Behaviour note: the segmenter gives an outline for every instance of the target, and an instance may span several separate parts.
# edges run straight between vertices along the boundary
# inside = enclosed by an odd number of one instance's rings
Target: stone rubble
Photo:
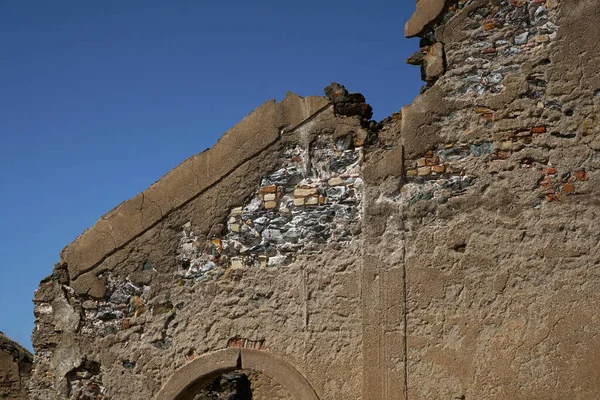
[[[423,91],[431,87],[445,73],[448,77],[459,76],[459,85],[455,86],[453,96],[461,98],[482,95],[487,92],[494,94],[502,92],[504,88],[503,81],[508,74],[517,72],[520,68],[521,56],[534,52],[556,39],[557,26],[549,18],[545,0],[503,0],[493,6],[486,5],[473,9],[471,1],[448,0],[441,15],[421,31],[421,49],[416,53],[407,59],[407,63],[422,66],[422,77],[426,84]],[[457,46],[438,42],[436,30],[449,23],[468,9],[468,22],[463,24],[470,28],[463,34],[473,39],[469,46]]]
[[[231,209],[227,223],[227,233],[221,238],[214,238],[205,244],[196,236],[190,222],[184,225],[177,257],[182,269],[177,274],[180,278],[201,280],[210,276],[219,278],[228,267],[234,270],[250,267],[279,267],[292,263],[298,255],[319,252],[319,246],[328,242],[340,242],[349,241],[359,227],[363,182],[360,176],[360,167],[362,160],[362,144],[350,134],[335,140],[329,135],[321,135],[307,148],[298,144],[289,147],[282,155],[281,167],[264,177],[254,196],[248,199],[244,205]]]
[[[69,400],[100,400],[105,399],[106,391],[102,383],[101,367],[99,363],[92,361],[84,360],[78,368],[72,370],[67,376],[69,387]]]
[[[84,310],[80,329],[79,331],[81,335],[91,337],[103,337],[115,334],[122,330],[127,329],[132,326],[136,318],[142,316],[147,310],[147,294],[150,289],[150,286],[137,286],[130,281],[126,280],[122,281],[114,278],[109,274],[107,278],[108,283],[105,298],[99,301],[91,300],[86,300],[82,305]]]

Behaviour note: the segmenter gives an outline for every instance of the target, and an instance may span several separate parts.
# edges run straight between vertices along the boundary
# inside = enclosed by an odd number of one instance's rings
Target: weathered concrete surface
[[[446,53],[447,72],[426,92],[403,110],[402,138],[406,149],[408,181],[400,195],[403,213],[407,299],[408,399],[458,398],[513,399],[597,398],[600,388],[598,310],[600,282],[598,234],[593,221],[597,217],[598,141],[597,115],[600,104],[594,94],[598,86],[599,58],[595,47],[600,34],[597,23],[600,4],[589,1],[510,2],[493,6],[492,2],[473,1],[445,24],[431,27]],[[461,176],[470,177],[467,190],[455,188],[457,195],[445,196],[443,179],[430,177],[434,168],[460,170]],[[466,143],[467,151],[456,149]]]
[[[333,83],[326,91],[327,98],[303,99],[290,94],[282,104],[267,103],[241,128],[216,147],[187,161],[173,173],[105,218],[67,249],[52,275],[42,282],[36,294],[36,370],[30,385],[32,399],[75,399],[82,396],[109,399],[153,399],[173,382],[180,384],[165,399],[203,383],[204,371],[221,371],[199,361],[214,354],[226,355],[227,369],[245,369],[244,354],[252,355],[267,377],[253,376],[257,397],[387,400],[444,399],[596,399],[600,390],[600,317],[596,305],[600,300],[600,234],[594,224],[600,210],[600,126],[600,75],[597,50],[599,3],[590,1],[541,0],[421,2],[408,33],[421,36],[421,50],[410,61],[422,66],[426,86],[412,104],[380,123],[369,121],[370,109],[362,96]],[[314,396],[295,389],[285,380],[288,366],[314,391]]]
[[[16,343],[7,338],[1,331],[0,334],[0,399],[21,400],[28,398],[26,388],[31,371],[33,359],[33,355],[28,351]]]

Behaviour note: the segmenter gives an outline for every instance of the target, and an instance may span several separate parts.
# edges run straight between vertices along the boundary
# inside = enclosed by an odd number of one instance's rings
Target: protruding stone
[[[88,295],[94,298],[99,299],[103,298],[106,292],[106,283],[104,278],[99,278],[94,274],[92,272],[88,272],[78,277],[78,278],[71,282],[71,286],[77,294],[82,295]]]
[[[438,42],[431,46],[428,52],[424,57],[424,72],[427,79],[437,79],[442,76],[445,72],[444,59],[444,48],[443,44]]]
[[[336,82],[332,82],[331,84],[324,89],[325,96],[333,103],[344,102],[348,100],[348,92],[344,86]]]
[[[324,90],[326,97],[334,104],[336,113],[345,116],[359,116],[366,119],[372,118],[373,112],[372,107],[366,103],[365,97],[359,93],[349,93],[344,86],[334,82],[331,85],[327,86]]]
[[[419,51],[414,53],[414,54],[407,58],[405,62],[410,65],[422,65],[424,61],[424,57],[423,52]]]
[[[433,21],[439,16],[443,9],[445,2],[444,0],[421,0],[417,2],[417,9],[406,24],[404,30],[405,37],[413,37],[418,35],[429,23]]]

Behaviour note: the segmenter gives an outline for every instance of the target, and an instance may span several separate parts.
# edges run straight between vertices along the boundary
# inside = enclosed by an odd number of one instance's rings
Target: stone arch
[[[207,384],[221,374],[241,369],[257,371],[269,377],[278,383],[298,400],[319,400],[318,396],[304,376],[291,365],[270,353],[265,351],[235,348],[216,351],[202,356],[189,363],[176,371],[157,395],[156,400],[189,400],[193,398],[194,392]]]

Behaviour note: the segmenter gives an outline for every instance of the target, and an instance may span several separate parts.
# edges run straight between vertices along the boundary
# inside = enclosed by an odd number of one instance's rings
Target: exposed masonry
[[[428,25],[419,35],[421,39],[421,49],[406,61],[411,64],[422,65],[422,77],[427,83],[424,90],[430,87],[445,73],[449,77],[457,77],[450,97],[462,98],[482,95],[487,92],[494,94],[500,93],[504,88],[503,81],[507,74],[520,70],[520,62],[517,56],[530,54],[537,51],[556,38],[557,26],[550,20],[545,5],[547,0],[504,0],[495,6],[487,5],[469,11],[468,20],[463,26],[464,35],[473,39],[467,46],[460,43],[450,44],[438,42],[435,31],[439,26],[451,24],[453,19],[461,15],[464,8],[473,4],[473,0],[450,0],[446,2],[444,10],[437,20]]]
[[[182,291],[194,290],[202,285],[184,285],[185,279],[203,280],[211,276],[210,283],[227,284],[228,279],[220,279],[225,272],[247,267],[268,266],[288,266],[300,256],[318,255],[333,242],[346,245],[359,230],[363,182],[359,175],[363,156],[363,141],[373,140],[372,124],[361,114],[370,115],[370,106],[363,104],[364,96],[346,93],[348,98],[336,104],[336,111],[322,107],[319,111],[322,115],[316,124],[311,117],[291,131],[285,133],[277,152],[278,159],[272,156],[268,164],[274,168],[257,182],[257,189],[238,207],[232,207],[228,216],[216,217],[215,222],[226,225],[222,238],[213,237],[206,241],[207,234],[190,223],[185,224],[179,240],[174,233],[170,236],[173,246],[163,247],[165,254],[173,254],[168,264],[175,267],[167,272],[169,278],[157,282],[151,278],[164,271],[164,257],[147,254],[133,263],[125,258],[118,262],[130,269],[128,273],[108,268],[97,272],[90,281],[91,287],[78,288],[70,278],[66,264],[57,265],[53,274],[42,283],[35,299],[36,330],[33,337],[37,347],[39,378],[35,387],[36,395],[41,398],[57,396],[70,399],[91,398],[98,399],[119,397],[118,391],[127,388],[115,388],[113,379],[116,372],[134,374],[140,369],[139,354],[179,352],[181,323],[180,315],[190,311],[189,299],[185,301],[164,291],[164,287],[173,287]],[[234,331],[219,342],[224,346],[265,350],[265,335],[241,336]],[[82,351],[82,343],[113,343],[123,347],[116,361],[88,348]],[[206,350],[197,350],[197,343],[190,343],[184,351],[189,361]],[[54,338],[62,335],[71,337],[71,344],[57,346]],[[262,305],[272,294],[264,293],[253,304]]]
[[[341,242],[350,240],[359,225],[363,183],[360,173],[362,154],[362,143],[350,134],[336,140],[329,135],[321,135],[308,145],[294,144],[284,151],[280,168],[264,177],[255,193],[244,205],[231,210],[227,223],[227,232],[224,237],[211,239],[206,247],[197,235],[191,223],[184,224],[177,258],[181,264],[181,270],[176,274],[185,279],[202,279],[208,275],[221,276],[226,268],[236,269],[250,267],[272,267],[289,265],[300,254],[318,253],[322,244],[329,242]]]
[[[365,400],[404,398],[509,399],[556,396],[595,399],[599,372],[589,368],[598,358],[598,232],[594,224],[598,197],[600,84],[597,78],[595,48],[584,43],[585,34],[572,34],[583,20],[588,31],[597,23],[586,15],[599,8],[583,0],[574,14],[566,1],[474,1],[449,1],[438,18],[429,13],[414,26],[423,26],[421,50],[408,61],[422,65],[428,90],[398,114],[378,124],[370,120],[371,111],[363,97],[333,83],[311,107],[294,95],[255,125],[274,127],[272,144],[247,152],[253,155],[192,200],[182,193],[171,213],[91,269],[71,280],[64,261],[36,292],[36,370],[31,387],[35,398],[151,399],[186,364],[218,349],[251,349],[282,358],[302,374],[321,398],[361,398]],[[243,146],[234,134],[226,149],[209,158],[198,157],[191,166],[217,165],[233,151],[242,151],[263,136],[259,128]],[[177,178],[159,193],[169,198],[190,181]],[[262,398],[279,398],[275,385],[267,384]],[[443,1],[420,0],[422,14],[431,3],[442,9]],[[69,270],[78,271],[76,256]],[[128,213],[121,207],[114,218]],[[100,259],[99,250],[88,264]]]
[[[424,89],[430,88],[443,74],[449,98],[465,99],[476,98],[486,93],[498,94],[504,90],[503,81],[509,73],[518,73],[523,57],[542,50],[552,41],[556,39],[557,26],[550,20],[545,0],[505,0],[494,6],[488,4],[468,11],[465,36],[474,39],[466,46],[461,43],[444,46],[443,63],[444,71],[433,76],[428,74],[428,63],[433,63],[431,53],[438,42],[434,31],[441,26],[446,25],[463,13],[464,9],[474,1],[446,1],[444,12],[420,33],[422,49],[406,61],[411,64],[422,65],[423,77],[427,84]],[[406,173],[406,183],[394,199],[413,204],[419,201],[433,199],[442,202],[453,196],[464,194],[465,189],[473,184],[476,178],[468,172],[469,157],[483,157],[486,161],[506,160],[519,151],[536,147],[539,137],[548,133],[546,126],[542,125],[514,131],[507,131],[495,136],[493,140],[476,139],[472,142],[451,142],[428,151],[419,159],[405,161]],[[495,110],[485,107],[472,107],[453,112],[446,117],[447,123],[442,129],[442,134],[448,129],[456,129],[455,120],[474,121],[462,126],[464,133],[468,136],[474,128],[483,125],[485,129],[492,131],[496,122],[502,118],[518,118],[520,114],[516,112],[501,117]],[[559,194],[574,194],[576,178],[568,174],[560,178],[560,184],[549,182],[550,178],[541,179],[540,186],[544,188],[544,195],[540,197],[548,201],[557,201]],[[533,100],[544,98],[547,86],[543,62],[536,71],[526,78],[530,89],[521,96]],[[538,108],[562,109],[560,101],[538,102]],[[531,168],[533,161],[525,157],[521,161],[522,168]],[[577,173],[586,173],[582,167]]]
[[[466,25],[472,29],[464,33],[475,39],[472,45],[459,48],[449,48],[445,51],[452,54],[449,65],[453,67],[446,72],[452,76],[461,76],[460,80],[452,95],[457,96],[473,95],[480,96],[486,92],[499,93],[504,89],[503,81],[507,74],[520,70],[520,61],[517,56],[530,54],[540,50],[556,37],[557,26],[549,20],[548,13],[545,6],[546,0],[505,0],[495,7],[483,6],[469,13],[470,22]],[[540,87],[545,87],[545,82],[540,82]],[[532,81],[538,77],[530,77]],[[534,89],[532,96],[536,96]]]
[[[434,199],[441,202],[445,201],[450,197],[463,194],[467,188],[473,184],[475,178],[465,172],[465,161],[470,157],[491,152],[491,143],[485,143],[478,145],[470,145],[462,143],[450,143],[435,151],[428,151],[423,157],[413,161],[406,161],[406,183],[402,187],[396,200],[410,205],[420,201]]]
[[[79,367],[70,371],[67,377],[69,386],[68,388],[69,398],[74,400],[87,399],[101,400],[105,398],[106,391],[102,383],[101,367],[99,363],[92,361],[85,360]]]
[[[107,293],[104,299],[100,301],[90,299],[83,302],[82,306],[84,310],[81,326],[79,331],[82,336],[93,337],[97,336],[102,337],[116,333],[129,327],[131,318],[139,317],[147,311],[147,294],[151,287],[147,286],[138,286],[127,280],[122,281],[114,278],[108,273],[107,286]],[[163,308],[156,306],[149,311],[153,314],[160,313]]]

